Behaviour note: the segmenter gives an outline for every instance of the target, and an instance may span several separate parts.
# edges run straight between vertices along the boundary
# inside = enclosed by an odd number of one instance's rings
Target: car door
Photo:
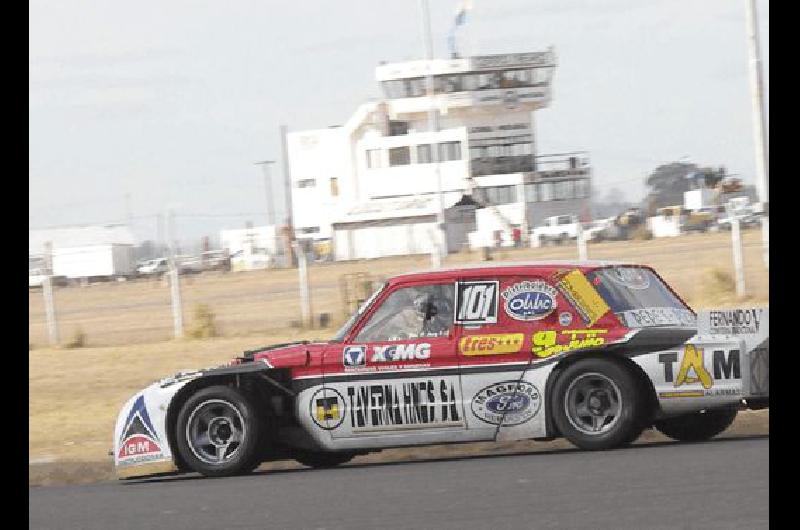
[[[384,292],[342,343],[331,344],[325,351],[323,361],[325,390],[335,397],[339,406],[340,421],[329,430],[334,440],[350,440],[344,445],[360,447],[438,442],[456,440],[465,427],[464,410],[458,367],[453,320],[454,283],[450,281],[406,283],[391,287]]]
[[[505,427],[523,424],[538,414],[541,404],[541,389],[521,379],[532,358],[532,337],[543,325],[549,325],[556,307],[556,290],[540,278],[508,274],[495,274],[490,276],[473,275],[462,277],[456,285],[456,332],[458,344],[457,353],[461,367],[465,405],[468,409],[467,427],[478,439],[494,439],[501,425]]]

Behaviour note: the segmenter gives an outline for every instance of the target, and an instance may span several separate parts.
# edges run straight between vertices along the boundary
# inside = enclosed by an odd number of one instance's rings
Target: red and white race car
[[[582,449],[607,449],[629,444],[650,426],[677,440],[703,440],[726,430],[741,407],[768,407],[768,307],[706,311],[697,316],[650,267],[636,265],[556,262],[457,268],[395,276],[374,293],[330,341],[276,345],[248,351],[225,366],[166,377],[137,393],[125,404],[116,422],[113,455],[120,478],[178,471],[196,471],[211,477],[247,473],[264,461],[291,458],[311,467],[334,466],[359,455],[392,447],[479,441],[565,438]]]

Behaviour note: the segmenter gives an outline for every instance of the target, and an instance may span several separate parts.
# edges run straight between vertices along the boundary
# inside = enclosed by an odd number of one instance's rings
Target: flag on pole
[[[471,0],[463,0],[459,6],[456,12],[455,21],[455,26],[460,26],[464,24],[466,20],[467,11],[471,10]]]
[[[448,35],[448,42],[452,57],[457,57],[455,33],[457,28],[465,24],[467,13],[472,7],[471,0],[462,0],[457,9],[455,15],[454,24]]]

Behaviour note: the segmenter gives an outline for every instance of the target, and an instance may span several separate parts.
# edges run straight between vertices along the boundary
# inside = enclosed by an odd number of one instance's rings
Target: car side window
[[[448,337],[453,326],[453,307],[454,285],[451,283],[431,285],[405,287],[391,293],[371,317],[355,338],[355,342],[391,341],[430,337]]]

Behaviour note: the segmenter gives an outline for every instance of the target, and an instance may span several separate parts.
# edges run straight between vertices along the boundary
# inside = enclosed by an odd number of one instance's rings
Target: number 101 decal
[[[497,323],[497,318],[499,291],[499,281],[470,281],[468,282],[457,282],[456,287],[456,304],[455,323],[469,325],[492,324]]]

